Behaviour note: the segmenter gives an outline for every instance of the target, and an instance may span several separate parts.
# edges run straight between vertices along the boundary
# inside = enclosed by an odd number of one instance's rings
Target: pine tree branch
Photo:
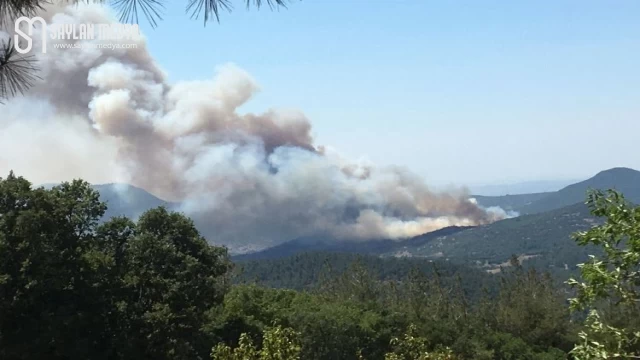
[[[30,88],[39,77],[36,75],[37,69],[34,56],[22,56],[16,51],[11,41],[4,41],[0,49],[0,101],[24,92]],[[165,0],[111,0],[111,4],[118,11],[120,23],[139,23],[139,14],[141,12],[154,29],[162,18],[162,12]],[[39,11],[44,10],[44,5],[49,4],[57,0],[0,0],[0,28],[8,29],[13,26],[15,20],[22,16],[32,17]],[[232,0],[187,0],[186,12],[191,13],[191,17],[197,19],[204,11],[204,21],[205,25],[214,18],[219,23],[221,10],[232,11]],[[272,10],[279,7],[285,7],[290,0],[245,0],[247,8],[254,6],[258,9],[265,4]],[[106,0],[58,0],[73,3],[84,2],[99,3],[104,3]]]
[[[11,40],[7,41],[3,41],[0,48],[0,104],[2,99],[6,99],[14,96],[18,94],[22,94],[31,87],[40,77],[36,75],[38,70],[34,56],[23,56],[16,51]]]
[[[13,27],[15,19],[24,16],[30,17],[35,15],[38,11],[43,10],[43,5],[50,3],[50,0],[0,0],[0,27],[4,28]]]

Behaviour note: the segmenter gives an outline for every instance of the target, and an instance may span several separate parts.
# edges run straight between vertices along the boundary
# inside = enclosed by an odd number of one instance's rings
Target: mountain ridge
[[[318,235],[281,242],[275,246],[264,248],[260,243],[241,249],[232,244],[224,244],[237,256],[243,253],[246,258],[270,258],[284,256],[306,251],[336,251],[394,256],[406,255],[413,256],[423,256],[419,247],[431,243],[434,238],[444,237],[450,239],[460,236],[464,239],[467,235],[461,234],[482,234],[483,229],[499,229],[492,236],[494,241],[491,246],[482,241],[476,243],[463,241],[460,247],[471,252],[481,252],[486,257],[487,247],[505,246],[515,253],[528,253],[527,245],[520,248],[501,244],[505,238],[512,238],[523,231],[550,232],[567,237],[571,234],[560,230],[568,224],[561,221],[552,221],[545,216],[553,216],[555,210],[563,209],[561,212],[584,203],[588,188],[597,188],[601,189],[614,188],[622,191],[629,201],[640,204],[640,171],[628,168],[618,167],[599,172],[591,178],[567,186],[555,192],[509,195],[496,197],[484,196],[473,196],[479,205],[486,207],[499,206],[505,210],[518,212],[521,216],[491,224],[472,228],[445,228],[408,239],[402,240],[338,240],[326,235]],[[180,210],[180,203],[166,201],[136,186],[119,183],[105,183],[92,185],[100,194],[101,200],[106,202],[108,206],[104,219],[122,215],[135,219],[148,209],[163,206],[171,210]],[[215,237],[215,229],[208,229],[200,220],[195,223],[208,241],[212,242]],[[529,225],[532,218],[522,216],[550,213],[541,217],[540,224]],[[489,259],[493,262],[503,262],[507,252],[500,252],[500,256]],[[452,257],[466,261],[471,260],[454,251]],[[504,221],[510,226],[510,230],[503,229]],[[518,229],[516,224],[529,224]],[[250,253],[250,249],[261,249]],[[582,207],[583,215],[588,216]],[[480,257],[479,261],[488,260]],[[50,187],[55,184],[46,184]]]
[[[565,179],[563,180],[549,180],[527,181],[499,184],[468,185],[467,187],[470,189],[471,193],[481,196],[495,196],[516,195],[549,192],[553,192],[561,189],[571,184],[581,181],[581,179]]]
[[[640,172],[634,169],[623,167],[617,167],[602,171],[592,177],[583,181],[569,185],[530,204],[520,208],[520,212],[528,214],[537,213],[555,209],[572,204],[577,202],[584,201],[587,191],[591,189],[598,189],[602,190],[613,189],[620,191],[630,201],[636,203],[640,203]]]
[[[640,204],[640,171],[624,167],[614,167],[600,172],[585,180],[568,185],[557,191],[552,192],[525,194],[493,196],[472,195],[482,207],[498,206],[508,211],[514,211],[520,214],[531,214],[554,210],[580,202],[584,202],[588,189],[598,189],[603,190],[616,189],[622,192],[629,201]]]
[[[482,207],[500,206],[505,210],[514,210],[520,212],[520,216],[480,226],[465,228],[440,236],[429,233],[401,241],[387,243],[383,240],[353,243],[334,241],[327,237],[321,244],[314,246],[307,245],[295,240],[254,253],[253,258],[274,258],[291,255],[302,252],[319,250],[323,251],[360,252],[367,254],[375,253],[375,249],[395,248],[380,255],[389,256],[429,257],[435,259],[442,257],[457,261],[467,262],[496,267],[508,260],[513,255],[521,255],[529,262],[536,262],[545,267],[563,268],[564,264],[576,264],[586,259],[585,248],[577,246],[570,237],[575,231],[586,230],[597,221],[591,214],[585,203],[587,190],[591,188],[617,188],[630,194],[627,198],[633,202],[640,202],[640,172],[627,168],[613,168],[600,172],[588,179],[568,186],[555,192],[512,195],[497,197],[473,196]],[[422,236],[424,241],[416,243]]]
[[[576,264],[584,260],[582,256],[584,248],[577,245],[570,236],[575,232],[587,230],[599,222],[591,213],[587,206],[583,203],[577,203],[572,205],[543,213],[523,215],[519,217],[503,220],[490,224],[472,228],[453,234],[437,238],[433,241],[417,247],[403,249],[404,254],[389,252],[386,256],[406,256],[453,260],[461,262],[471,262],[481,265],[491,265],[496,266],[505,262],[513,255],[523,255],[533,257],[543,257],[545,266],[561,267],[565,264]],[[574,255],[578,255],[581,261],[566,261]]]

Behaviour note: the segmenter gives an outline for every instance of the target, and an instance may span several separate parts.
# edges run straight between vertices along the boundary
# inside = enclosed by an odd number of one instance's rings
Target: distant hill
[[[551,192],[497,196],[473,195],[477,202],[484,207],[498,206],[508,211],[515,211],[522,215],[526,215],[471,229],[457,228],[447,228],[403,241],[382,240],[356,241],[338,241],[328,236],[318,236],[293,240],[255,253],[242,255],[241,259],[270,259],[283,257],[309,251],[325,251],[370,254],[384,254],[398,256],[426,256],[435,258],[440,256],[454,260],[479,262],[494,267],[508,260],[513,254],[536,257],[526,260],[530,263],[539,263],[544,265],[564,268],[565,263],[569,268],[584,260],[587,249],[576,246],[570,235],[578,230],[587,229],[594,221],[584,203],[588,189],[603,189],[614,188],[622,191],[629,200],[636,203],[640,202],[640,172],[626,168],[613,168],[599,173],[591,178],[565,187],[557,191]]]
[[[100,185],[93,185],[93,188],[99,191],[101,200],[107,203],[108,208],[105,214],[106,219],[116,216],[126,216],[134,219],[138,217],[145,211],[149,209],[161,206],[172,208],[175,204],[163,200],[151,194],[143,189],[127,184],[104,184]]]
[[[556,191],[566,186],[581,180],[576,179],[574,180],[551,180],[531,181],[509,184],[486,185],[474,186],[468,186],[473,194],[485,196],[494,196],[513,195],[539,193]]]
[[[507,211],[513,211],[520,212],[522,208],[531,204],[551,194],[550,192],[542,192],[544,193],[520,194],[514,195],[492,196],[473,195],[472,197],[476,200],[478,204],[484,207],[499,207]]]
[[[252,253],[239,255],[234,256],[234,260],[245,260],[274,259],[286,257],[301,253],[318,251],[325,252],[368,254],[375,255],[382,254],[398,250],[407,247],[414,247],[419,246],[441,236],[454,234],[471,227],[465,227],[451,226],[408,239],[399,241],[386,239],[382,240],[339,240],[335,239],[330,236],[316,236],[303,238],[292,240],[264,250]]]
[[[640,203],[640,172],[636,170],[627,168],[614,168],[600,172],[590,179],[570,185],[556,192],[551,193],[538,200],[519,208],[518,212],[529,214],[538,213],[555,209],[570,205],[585,200],[586,192],[590,189],[615,189],[623,193],[627,200],[634,203]]]
[[[551,192],[496,196],[492,196],[472,195],[480,205],[486,207],[497,206],[507,210],[515,211],[521,214],[530,214],[543,212],[557,209],[580,202],[584,202],[586,198],[586,194],[589,189],[616,189],[622,192],[628,200],[634,203],[640,203],[640,172],[636,170],[627,168],[613,168],[601,172],[586,180],[569,185],[557,191]]]
[[[472,263],[492,269],[508,261],[512,255],[522,256],[528,263],[536,263],[543,267],[567,268],[574,268],[576,264],[584,261],[593,249],[577,246],[571,236],[574,232],[589,229],[599,221],[591,215],[586,205],[580,203],[543,213],[527,215],[500,221],[487,225],[477,227],[440,237],[416,247],[408,246],[385,255],[390,256],[421,257],[467,263]]]
[[[107,211],[105,212],[104,219],[108,219],[115,216],[126,216],[130,218],[135,219],[141,215],[144,211],[161,206],[169,208],[177,208],[178,204],[165,201],[153,195],[141,188],[122,183],[111,183],[107,184],[102,184],[90,185],[100,193],[100,200],[107,203]],[[37,186],[49,189],[59,184],[55,183],[46,183]]]

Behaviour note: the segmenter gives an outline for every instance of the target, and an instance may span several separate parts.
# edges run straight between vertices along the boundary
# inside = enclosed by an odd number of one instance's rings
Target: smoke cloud
[[[260,114],[241,113],[237,110],[260,90],[256,82],[247,72],[231,64],[220,66],[212,79],[169,84],[164,73],[148,52],[145,39],[135,41],[136,47],[126,49],[54,48],[50,39],[47,51],[40,59],[42,82],[25,98],[13,100],[1,109],[0,132],[0,170],[6,173],[10,168],[29,178],[49,181],[81,177],[92,182],[126,182],[143,188],[167,200],[180,202],[180,210],[192,217],[210,242],[236,247],[251,244],[269,245],[298,237],[327,233],[342,239],[405,238],[448,226],[485,224],[507,216],[499,211],[489,211],[468,200],[467,191],[434,192],[412,172],[397,167],[381,168],[373,165],[348,161],[331,149],[316,145],[311,135],[311,123],[303,114],[270,110]],[[54,5],[41,15],[50,23],[110,23],[115,21],[108,9],[93,5],[68,6]],[[34,49],[40,49],[35,35]]]

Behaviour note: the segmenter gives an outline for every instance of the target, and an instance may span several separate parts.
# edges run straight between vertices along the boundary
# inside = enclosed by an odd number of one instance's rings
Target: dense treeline
[[[237,285],[232,285],[233,266],[225,249],[207,244],[187,217],[159,208],[148,211],[135,222],[123,217],[100,222],[106,207],[95,190],[80,180],[47,189],[32,189],[29,182],[12,174],[0,182],[0,359],[283,359],[564,359],[572,348],[585,359],[611,357],[611,348],[626,356],[637,351],[637,332],[638,240],[640,212],[627,207],[620,201],[601,205],[605,215],[612,214],[602,233],[596,228],[580,239],[596,245],[609,242],[608,267],[597,262],[585,265],[584,282],[572,281],[577,297],[570,303],[576,314],[570,315],[566,290],[556,285],[549,275],[519,266],[516,260],[498,277],[453,264],[413,261],[310,254],[293,257],[290,263],[254,262],[235,267]],[[294,284],[299,290],[270,288],[248,282],[270,272],[272,285]],[[586,329],[577,321],[590,310]],[[617,253],[615,240],[630,248]],[[629,236],[609,239],[613,231]],[[603,322],[616,327],[602,327]]]
[[[161,208],[148,211],[135,223],[126,218],[115,218],[103,224],[98,223],[105,210],[105,204],[99,202],[99,194],[83,181],[62,184],[50,190],[38,189],[32,190],[28,181],[11,175],[0,183],[0,359],[68,359],[197,358],[211,348],[211,337],[201,331],[208,322],[208,312],[221,302],[228,288],[226,277],[231,265],[225,249],[211,246],[200,236],[190,220],[178,214],[172,214]]]
[[[413,271],[418,270],[427,276],[433,276],[437,272],[444,285],[451,286],[459,281],[461,286],[470,298],[479,299],[485,291],[495,295],[499,283],[498,278],[489,274],[483,270],[446,261],[433,261],[417,258],[409,258],[381,257],[370,255],[328,252],[306,252],[283,258],[256,260],[236,260],[235,264],[233,281],[240,284],[253,283],[274,288],[285,288],[297,290],[312,290],[318,286],[324,281],[328,281],[348,270],[355,262],[364,268],[374,279],[382,281],[404,281]]]
[[[372,277],[360,263],[355,263],[338,277],[322,283],[319,289],[310,292],[270,289],[254,285],[234,286],[228,295],[223,306],[224,316],[236,319],[235,326],[243,326],[242,331],[236,328],[223,330],[231,336],[224,341],[233,342],[243,331],[258,339],[261,332],[275,322],[300,332],[302,359],[356,359],[358,352],[367,359],[382,359],[385,353],[391,351],[390,342],[393,337],[401,334],[414,324],[416,333],[427,341],[433,351],[438,347],[449,347],[462,358],[475,359],[543,358],[563,359],[575,340],[564,296],[554,287],[551,279],[532,270],[526,271],[518,266],[502,280],[498,297],[486,297],[472,304],[461,287],[444,285],[439,275],[428,276],[416,269],[400,282],[381,282]]]

